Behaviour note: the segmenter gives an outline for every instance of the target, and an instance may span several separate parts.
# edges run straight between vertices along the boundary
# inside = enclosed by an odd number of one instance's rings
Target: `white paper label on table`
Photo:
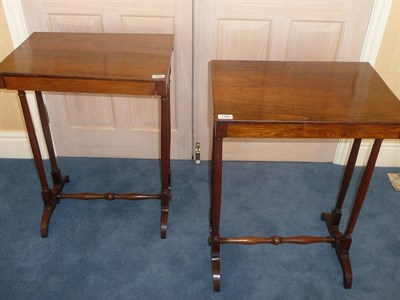
[[[161,79],[165,78],[165,75],[163,74],[153,74],[152,77],[152,79]]]
[[[218,119],[227,120],[231,120],[233,119],[233,115],[231,114],[218,114]]]

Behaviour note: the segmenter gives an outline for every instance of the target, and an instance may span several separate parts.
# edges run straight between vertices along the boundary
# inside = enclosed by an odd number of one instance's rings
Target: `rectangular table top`
[[[84,85],[87,85],[86,91],[91,92],[95,81],[102,83],[108,82],[117,83],[123,88],[128,83],[137,82],[145,84],[152,83],[152,88],[155,82],[168,80],[173,46],[173,35],[165,34],[129,34],[107,33],[58,33],[38,32],[33,34],[7,57],[0,65],[0,87],[11,89],[28,89],[66,91],[85,91]],[[70,90],[62,84],[66,84],[65,80],[71,80]],[[100,85],[92,91],[96,92]],[[76,85],[80,83],[80,87]]]
[[[376,138],[400,138],[400,102],[383,81],[370,64],[361,62],[293,62],[271,61],[211,61],[213,103],[214,107],[214,121],[229,125],[227,136],[236,137],[281,137]],[[268,129],[270,133],[261,133]]]

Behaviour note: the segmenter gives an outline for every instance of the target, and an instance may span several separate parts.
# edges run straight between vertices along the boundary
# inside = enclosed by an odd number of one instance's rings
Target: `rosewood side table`
[[[0,88],[17,90],[21,104],[33,155],[40,179],[44,208],[40,226],[42,237],[47,237],[49,224],[52,213],[61,199],[69,198],[87,200],[100,199],[113,200],[117,199],[136,200],[161,199],[161,237],[166,238],[168,211],[170,197],[170,87],[171,58],[173,47],[173,35],[163,34],[110,34],[64,33],[34,33],[0,64]],[[109,192],[104,194],[92,193],[81,193],[69,194],[63,193],[64,184],[69,181],[68,176],[63,176],[57,164],[46,112],[42,96],[42,91],[139,95],[155,95],[160,97],[161,113],[161,194],[141,194],[137,193],[119,194]],[[52,187],[48,184],[39,146],[24,90],[35,91],[42,129],[51,163]]]
[[[212,195],[210,213],[210,235],[211,257],[214,291],[220,291],[220,244],[240,244],[251,245],[265,243],[276,245],[283,243],[306,244],[325,242],[330,243],[335,250],[342,268],[345,288],[352,288],[352,272],[349,255],[353,231],[364,200],[383,139],[400,139],[400,102],[368,63],[348,62],[285,62],[243,61],[211,61],[211,70],[214,118],[212,161]],[[330,212],[322,213],[321,218],[326,224],[329,233],[328,237],[308,236],[283,237],[279,236],[265,237],[244,236],[240,237],[221,237],[220,232],[222,166],[222,153],[223,141],[225,137],[234,138],[350,138],[354,140],[345,170],[335,208]],[[341,233],[339,226],[342,214],[342,206],[352,176],[362,138],[374,139],[373,147],[357,192],[345,231]]]

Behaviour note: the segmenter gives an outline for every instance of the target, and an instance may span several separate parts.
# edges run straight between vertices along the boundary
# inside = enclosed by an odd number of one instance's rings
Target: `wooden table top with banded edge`
[[[214,122],[228,124],[227,137],[316,138],[390,138],[395,139],[400,137],[400,103],[373,68],[368,63],[348,62],[311,62],[239,61],[212,61],[212,89],[214,105]],[[246,125],[251,126],[251,131]]]
[[[174,37],[170,34],[157,34],[77,33],[59,33],[35,32],[2,62],[0,66],[0,87],[17,90],[21,89],[32,90],[66,92],[111,93],[137,95],[154,95],[155,83],[169,80],[171,56]]]

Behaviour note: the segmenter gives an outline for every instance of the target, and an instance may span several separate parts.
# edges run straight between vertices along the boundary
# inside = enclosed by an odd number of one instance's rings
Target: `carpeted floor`
[[[158,200],[142,201],[92,201],[62,200],[53,214],[48,239],[41,239],[39,227],[42,207],[38,177],[32,160],[1,159],[0,164],[0,299],[58,299],[302,299],[398,299],[400,292],[400,193],[394,191],[386,176],[387,172],[399,172],[399,169],[377,168],[353,235],[353,243],[350,252],[353,269],[353,287],[349,291],[343,288],[341,270],[333,249],[329,244],[295,245],[259,245],[253,246],[221,245],[221,293],[213,293],[208,237],[209,181],[209,165],[206,161],[198,165],[190,161],[172,161],[172,200],[170,207],[167,239],[161,241],[159,231],[160,204]],[[327,235],[324,223],[320,221],[320,213],[333,208],[343,170],[341,166],[322,163],[278,163],[224,162],[221,234],[226,237],[251,235],[260,236]],[[71,180],[64,192],[159,192],[159,162],[154,160],[103,159],[87,158],[59,158],[59,165],[63,172],[70,175]],[[361,169],[357,167],[345,207],[347,213],[351,204]],[[348,213],[343,216],[343,222],[347,221]]]

